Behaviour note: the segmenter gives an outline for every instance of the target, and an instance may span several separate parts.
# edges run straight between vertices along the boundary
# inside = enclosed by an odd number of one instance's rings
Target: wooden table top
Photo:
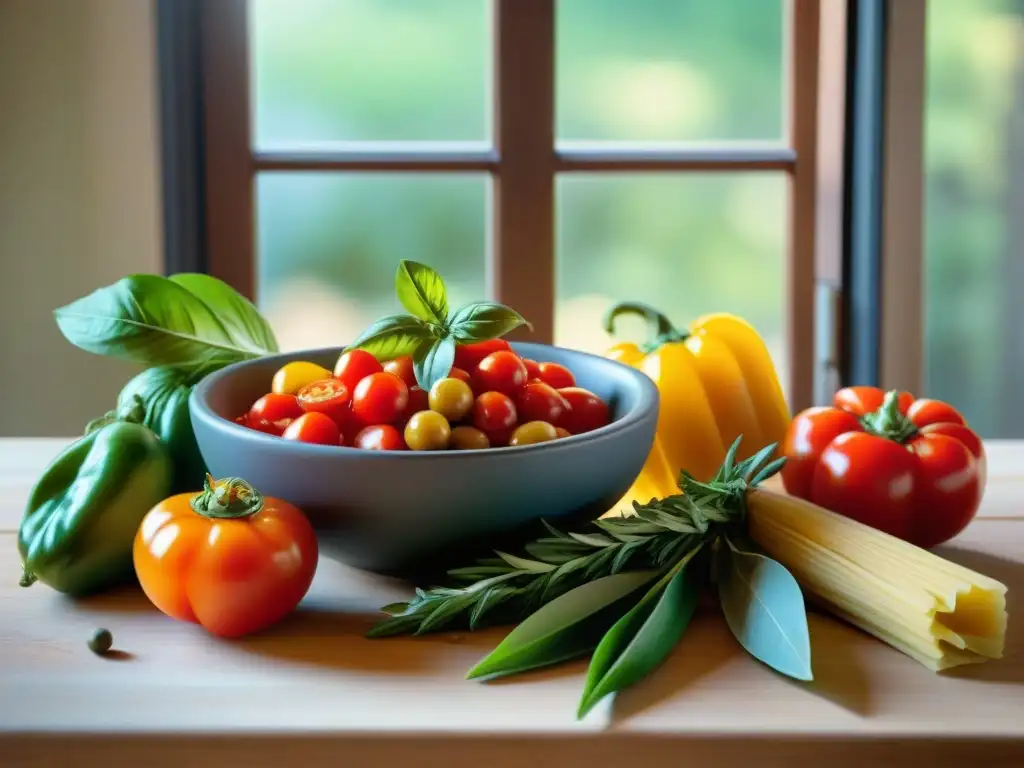
[[[940,550],[944,556],[1007,583],[1010,631],[1005,659],[937,675],[880,642],[824,615],[810,616],[815,682],[797,683],[774,673],[742,652],[715,611],[700,612],[679,647],[655,674],[613,700],[606,700],[582,723],[573,719],[586,665],[584,661],[492,683],[466,682],[464,672],[498,643],[505,630],[378,640],[364,638],[377,607],[406,595],[409,587],[322,559],[312,589],[295,615],[261,635],[234,641],[221,640],[159,614],[136,588],[75,602],[41,585],[20,589],[16,531],[28,492],[40,472],[66,441],[46,439],[0,439],[0,765],[215,765],[280,766],[285,759],[298,765],[503,765],[530,761],[532,767],[594,764],[695,765],[706,759],[721,765],[840,765],[922,759],[926,765],[972,764],[1024,766],[1024,636],[1016,627],[1024,602],[1024,442],[990,442],[989,488],[979,517],[962,536]],[[111,658],[96,657],[85,646],[90,632],[101,625],[113,631],[117,653]]]

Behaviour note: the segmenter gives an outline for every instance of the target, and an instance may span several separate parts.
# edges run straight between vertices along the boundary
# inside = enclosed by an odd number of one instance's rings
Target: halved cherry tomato
[[[356,416],[368,425],[391,423],[399,418],[408,404],[409,390],[406,384],[398,377],[390,373],[377,372],[363,378],[356,387],[353,399],[353,409]]]
[[[259,496],[245,481],[232,480],[230,485],[216,483],[220,498],[213,498],[213,484],[203,494],[186,493],[170,497],[149,511],[141,523],[133,545],[134,568],[144,593],[159,610],[173,618],[198,624],[217,636],[239,637],[268,627],[292,612],[309,589],[319,559],[315,531],[299,509],[280,499]],[[218,517],[206,516],[203,512],[216,506]],[[226,518],[224,513],[234,513],[238,517]]]
[[[527,370],[528,377],[528,381],[538,380],[541,378],[540,365],[535,360],[523,358],[523,362]]]
[[[271,393],[265,395],[256,401],[250,409],[247,418],[252,422],[275,422],[285,419],[293,419],[302,415],[304,411],[294,395]]]
[[[575,377],[568,368],[559,364],[551,362],[543,362],[539,364],[539,378],[544,382],[556,389],[561,389],[576,386]]]
[[[485,341],[457,346],[455,352],[454,365],[472,374],[480,362],[490,354],[497,351],[510,350],[510,346],[508,342],[502,339],[494,339]]]
[[[610,417],[608,406],[595,394],[585,389],[577,387],[569,387],[556,390],[570,406],[562,416],[557,426],[563,427],[573,434],[578,434],[591,431],[609,423]]]
[[[339,445],[342,441],[342,434],[335,421],[323,413],[315,412],[308,412],[288,425],[283,434],[283,439],[309,443],[329,445]]]
[[[272,422],[264,420],[259,420],[247,419],[245,423],[250,428],[267,434],[279,437],[282,436],[287,427],[295,420],[291,418],[287,418]]]
[[[528,376],[526,367],[521,359],[514,352],[507,350],[492,353],[479,362],[473,378],[475,383],[474,390],[480,392],[496,391],[510,396],[514,395],[526,385]]]
[[[344,383],[337,379],[331,378],[311,383],[300,390],[297,396],[298,404],[304,412],[316,412],[326,414],[342,428],[345,420],[345,414],[350,398],[350,391]]]
[[[383,371],[383,366],[371,353],[360,349],[354,349],[340,355],[334,370],[334,376],[341,381],[348,387],[349,391],[354,393],[355,389],[360,381],[371,374]]]
[[[473,407],[473,424],[482,431],[488,434],[492,445],[498,444],[490,435],[503,430],[510,430],[517,422],[517,411],[514,403],[506,394],[492,391],[483,393],[476,398]],[[508,442],[506,437],[504,442]]]
[[[295,395],[303,387],[312,382],[331,377],[331,372],[319,365],[306,361],[294,361],[283,366],[276,372],[272,380],[271,392],[276,393]]]
[[[355,447],[366,450],[383,450],[387,451],[404,450],[406,446],[403,437],[394,426],[387,424],[368,426],[361,430],[356,436],[354,442]]]
[[[541,381],[531,381],[519,392],[515,399],[518,417],[523,422],[541,421],[553,424],[558,423],[569,406],[565,398],[549,385]]]
[[[412,387],[417,385],[414,369],[413,361],[410,356],[404,356],[388,361],[383,364],[383,370],[397,376],[405,382],[408,387]]]

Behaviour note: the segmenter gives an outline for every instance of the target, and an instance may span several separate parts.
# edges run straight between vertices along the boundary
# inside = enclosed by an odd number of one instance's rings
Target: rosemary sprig
[[[704,484],[683,471],[679,483],[683,493],[634,505],[634,515],[596,520],[584,532],[564,532],[543,521],[549,535],[530,542],[519,556],[495,550],[495,556],[479,560],[473,565],[448,571],[452,584],[419,590],[410,601],[388,605],[381,610],[391,615],[369,631],[370,638],[479,627],[521,621],[546,603],[584,583],[627,570],[669,570],[693,550],[746,520],[745,491],[780,470],[783,460],[768,462],[776,446],[771,445],[737,465],[735,457],[740,441],[735,440],[715,478]]]

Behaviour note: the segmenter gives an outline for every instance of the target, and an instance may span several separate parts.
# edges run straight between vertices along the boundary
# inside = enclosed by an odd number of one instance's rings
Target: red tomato
[[[481,392],[495,391],[512,396],[525,386],[528,377],[527,370],[522,360],[514,353],[508,350],[491,353],[479,363],[475,373],[474,380],[477,384],[474,388]]]
[[[342,433],[342,444],[349,446],[353,446],[356,435],[367,426],[354,412],[352,399],[350,398],[340,418],[337,423]]]
[[[367,450],[404,450],[406,446],[403,437],[396,428],[388,424],[384,424],[366,427],[357,434],[354,441],[355,447]]]
[[[819,407],[806,410],[794,418],[781,448],[788,461],[780,473],[787,492],[928,549],[954,537],[972,520],[980,503],[985,477],[985,454],[980,438],[965,425],[959,413],[947,404],[929,400],[915,401],[909,394],[866,387],[841,389],[835,396],[835,407]],[[878,403],[872,411],[863,408]]]
[[[339,358],[334,369],[334,376],[345,384],[350,392],[354,392],[360,381],[371,374],[383,371],[383,365],[370,353],[360,348],[343,353]]]
[[[526,367],[528,376],[528,381],[538,380],[541,378],[540,365],[534,360],[524,358],[523,362]]]
[[[490,447],[504,447],[508,445],[516,426],[511,427],[484,432],[486,433]]]
[[[502,339],[494,339],[475,343],[456,346],[454,366],[472,373],[483,359],[493,352],[511,349],[509,343]]]
[[[346,414],[350,400],[350,391],[346,385],[337,379],[332,378],[313,382],[301,388],[297,395],[297,401],[304,412],[316,412],[325,414],[337,423],[340,428],[344,426]]]
[[[470,374],[466,371],[457,367],[453,367],[448,375],[451,378],[457,378],[467,383],[471,382]]]
[[[383,370],[396,376],[401,379],[410,388],[417,385],[415,375],[413,361],[410,356],[403,356],[387,362],[383,366]]]
[[[395,422],[407,406],[409,399],[409,389],[401,379],[391,373],[379,372],[370,375],[361,380],[355,390],[353,400],[353,409],[356,416],[366,424],[371,425]]]
[[[556,390],[569,405],[556,426],[561,426],[573,434],[578,434],[590,431],[606,425],[611,421],[608,406],[596,395],[588,390],[577,387],[568,387]]]
[[[245,425],[257,431],[279,437],[282,436],[287,427],[295,420],[288,418],[272,422],[264,420],[256,420],[248,419]]]
[[[342,434],[334,420],[322,413],[314,412],[308,412],[288,425],[283,434],[284,439],[310,443],[330,445],[340,445],[342,441]]]
[[[429,394],[417,385],[409,389],[409,395],[407,404],[399,419],[399,423],[404,424],[416,413],[429,409]]]
[[[569,405],[565,398],[549,385],[540,381],[530,381],[518,394],[515,401],[519,420],[523,422],[542,421],[554,424],[560,420],[565,412],[569,409]]]
[[[286,419],[294,419],[302,415],[304,411],[294,395],[271,393],[265,395],[255,402],[249,411],[248,418],[251,423],[264,422],[276,422]]]
[[[517,413],[515,405],[511,399],[506,394],[491,391],[483,393],[476,398],[473,407],[473,424],[490,438],[492,433],[497,433],[502,430],[510,430],[517,422]],[[496,445],[492,438],[491,445]]]
[[[559,364],[550,362],[544,362],[539,364],[540,379],[554,388],[559,389],[575,387],[576,383],[574,376],[568,368]]]

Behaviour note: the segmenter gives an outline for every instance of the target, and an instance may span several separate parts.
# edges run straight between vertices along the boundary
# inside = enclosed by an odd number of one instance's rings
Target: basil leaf
[[[585,654],[595,647],[600,636],[628,610],[633,593],[656,576],[655,571],[635,571],[620,573],[591,581],[573,589],[546,604],[522,622],[486,657],[467,674],[468,679],[509,675],[552,664]]]
[[[741,551],[725,536],[718,553],[718,585],[721,604],[728,626],[738,641],[751,655],[782,673],[800,680],[812,680],[809,633],[803,596],[795,579],[784,566],[762,554]]]
[[[521,326],[532,327],[518,312],[502,304],[490,302],[478,302],[463,306],[454,312],[449,321],[449,331],[459,343],[468,343],[498,338]]]
[[[54,313],[59,329],[70,342],[87,351],[134,361],[147,365],[195,365],[213,361],[225,363],[259,357],[274,351],[257,341],[229,331],[220,317],[221,307],[214,309],[187,288],[159,275],[138,274],[126,277],[58,309]]]
[[[592,657],[577,716],[582,719],[603,697],[633,685],[655,669],[675,646],[683,635],[696,609],[699,593],[696,581],[683,563],[671,570],[645,594],[641,601],[611,628],[602,639]]]
[[[455,341],[451,336],[440,339],[423,341],[413,356],[414,372],[418,384],[425,391],[429,392],[434,383],[448,376],[454,363],[455,351]]]
[[[442,325],[446,322],[448,315],[448,303],[445,284],[439,274],[429,267],[412,261],[402,260],[397,271],[395,285],[398,299],[408,312],[425,321]]]
[[[270,325],[251,302],[224,282],[209,275],[197,273],[179,273],[169,277],[170,280],[185,288],[202,301],[217,315],[234,341],[240,346],[248,346],[261,351],[278,352],[278,346],[276,338]]]
[[[396,314],[379,319],[363,332],[347,349],[363,349],[373,354],[382,362],[406,355],[413,355],[424,341],[436,338],[434,329],[430,325],[416,317],[405,314]]]

